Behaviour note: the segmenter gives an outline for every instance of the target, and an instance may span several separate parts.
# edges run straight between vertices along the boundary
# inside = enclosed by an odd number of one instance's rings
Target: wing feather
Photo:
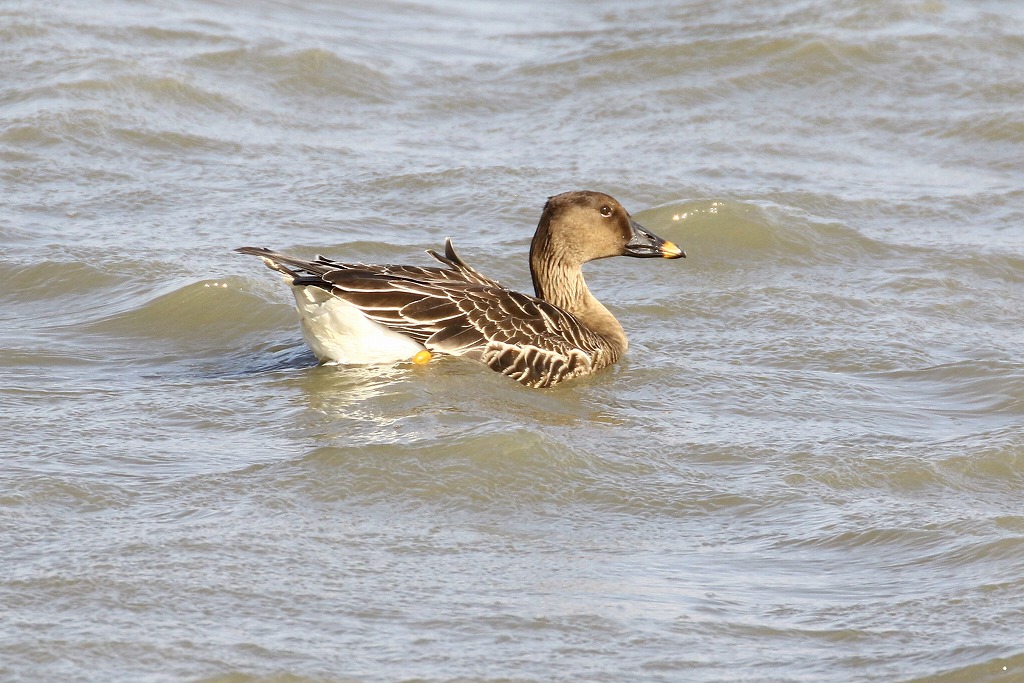
[[[262,248],[244,247],[236,251],[261,257],[268,266],[293,278],[293,285],[319,287],[357,307],[366,317],[414,339],[436,353],[477,357],[493,369],[529,387],[547,387],[562,380],[592,372],[615,360],[606,342],[570,314],[540,299],[508,289],[462,262],[447,239],[444,256],[432,251],[427,252],[446,267],[380,266],[338,263],[322,256],[310,261],[287,256]]]

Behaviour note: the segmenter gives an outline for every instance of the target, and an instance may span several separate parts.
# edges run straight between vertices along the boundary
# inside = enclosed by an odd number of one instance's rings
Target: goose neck
[[[531,272],[536,296],[570,313],[607,342],[615,358],[625,352],[628,344],[623,328],[605,306],[593,296],[586,284],[580,264],[570,264],[547,255],[543,257],[531,250]]]

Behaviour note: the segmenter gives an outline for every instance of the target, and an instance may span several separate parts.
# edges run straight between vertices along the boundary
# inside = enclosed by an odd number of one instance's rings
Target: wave
[[[393,97],[393,88],[386,73],[364,64],[343,57],[324,47],[309,47],[301,49],[289,49],[277,44],[268,44],[204,53],[190,58],[187,63],[206,72],[212,72],[216,78],[231,76],[234,80],[244,73],[249,84],[265,83],[282,95],[354,99],[366,102],[385,102]]]
[[[101,317],[77,327],[82,331],[151,345],[155,344],[187,354],[215,355],[241,348],[268,348],[267,338],[287,325],[294,326],[294,314],[290,306],[276,304],[270,305],[249,289],[246,281],[236,278],[228,278],[221,280],[206,280],[190,284],[150,299],[128,310]],[[252,314],[258,309],[259,315]]]
[[[673,202],[640,212],[638,218],[656,232],[676,241],[692,253],[695,262],[702,267],[749,267],[751,261],[767,264],[806,267],[821,265],[847,264],[852,261],[883,258],[894,254],[894,248],[882,241],[868,237],[852,227],[836,222],[816,219],[796,209],[765,202],[747,202],[725,199],[705,199]]]

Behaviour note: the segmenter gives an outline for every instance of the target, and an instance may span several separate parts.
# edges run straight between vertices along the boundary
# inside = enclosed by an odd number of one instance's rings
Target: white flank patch
[[[293,287],[304,338],[315,355],[322,361],[344,364],[384,364],[410,360],[425,347],[417,342],[369,319],[355,306],[317,287]]]

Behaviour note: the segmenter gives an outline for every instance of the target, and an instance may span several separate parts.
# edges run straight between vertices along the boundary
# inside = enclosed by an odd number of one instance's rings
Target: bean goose
[[[346,364],[389,363],[405,360],[428,362],[434,353],[473,358],[528,387],[548,387],[565,380],[593,373],[617,361],[627,348],[627,338],[619,322],[589,291],[580,268],[588,261],[613,256],[684,258],[681,248],[656,236],[634,221],[618,201],[603,193],[579,191],[560,194],[547,200],[530,248],[530,264],[535,297],[513,291],[474,270],[456,254],[449,238],[443,255],[428,251],[443,267],[345,264],[319,256],[310,261],[255,247],[242,247],[235,251],[260,257],[268,267],[281,273],[292,287],[305,340],[320,361]]]

